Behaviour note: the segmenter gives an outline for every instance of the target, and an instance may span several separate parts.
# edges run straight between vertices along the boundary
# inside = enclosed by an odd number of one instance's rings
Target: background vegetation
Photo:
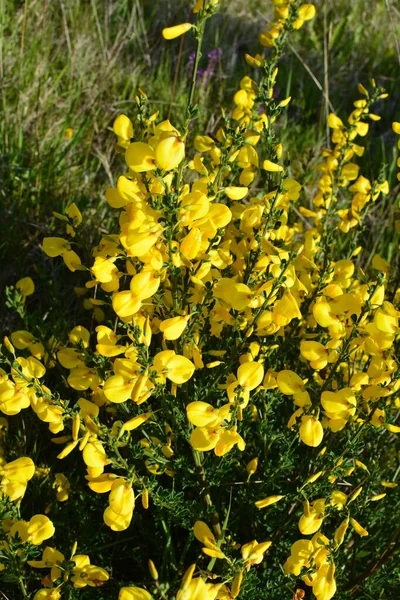
[[[59,262],[47,258],[39,247],[44,236],[57,231],[58,224],[51,211],[63,212],[66,205],[75,201],[87,220],[84,231],[88,248],[110,225],[111,213],[103,195],[106,187],[113,184],[121,169],[114,167],[115,156],[110,126],[119,112],[132,116],[138,87],[144,89],[154,107],[165,119],[172,113],[173,124],[179,128],[187,87],[192,41],[183,38],[167,44],[161,37],[161,28],[189,19],[192,2],[177,0],[0,0],[0,85],[1,89],[0,150],[0,326],[3,335],[21,325],[18,316],[6,307],[6,288],[24,276],[32,276],[37,290],[29,300],[30,315],[25,326],[31,331],[40,324],[45,337],[57,329],[60,334],[79,321],[80,304],[71,290],[77,279]],[[280,68],[278,86],[294,98],[282,123],[282,139],[305,170],[317,160],[319,148],[328,142],[325,123],[329,104],[343,117],[350,112],[358,81],[365,82],[371,76],[390,93],[380,122],[373,125],[362,162],[364,175],[369,176],[372,164],[384,164],[384,172],[396,194],[396,156],[393,152],[392,120],[399,120],[400,5],[392,0],[367,1],[317,0],[317,17],[298,36]],[[204,108],[194,126],[204,133],[213,132],[220,117],[220,105],[237,90],[238,74],[245,69],[244,52],[255,52],[264,22],[269,15],[262,0],[224,0],[220,13],[209,25],[201,68],[208,69],[210,52],[220,49],[210,79],[199,78],[199,91]],[[146,535],[154,516],[143,512],[134,520],[135,540],[140,536],[149,547],[132,548],[128,531],[110,538],[105,526],[99,530],[94,544],[89,523],[101,521],[104,499],[77,493],[73,502],[79,502],[82,519],[81,551],[89,551],[100,564],[113,564],[114,589],[118,589],[118,576],[135,568],[130,557],[137,551],[149,557],[166,547],[159,576],[168,578],[177,566],[190,563],[191,558],[179,544],[179,527],[191,528],[192,508],[172,491],[168,496],[157,498],[158,506],[176,525],[173,539],[166,520],[161,526],[165,534],[163,539]],[[394,249],[391,238],[385,238],[385,228],[393,223],[395,208],[389,201],[379,203],[373,211],[364,242],[374,255],[378,237],[383,258],[390,258]],[[38,464],[47,447],[41,445],[40,428],[48,429],[31,414],[11,421],[15,437],[25,447],[33,448]],[[354,556],[354,563],[369,559],[372,552],[383,553],[397,522],[372,514],[373,526],[382,530],[382,548],[367,547],[365,556]],[[75,512],[64,505],[53,510],[63,511],[66,546],[72,544],[76,536]],[[386,598],[395,598],[397,584],[382,564],[374,586],[385,580]],[[294,468],[302,448],[287,453],[288,468]],[[103,591],[85,590],[80,597],[102,599]],[[274,591],[276,598],[289,598],[289,590]],[[75,469],[76,480],[83,478],[83,464]],[[277,542],[284,541],[285,527],[281,529]],[[60,300],[67,316],[60,320]],[[54,496],[50,483],[43,495]],[[228,463],[224,478],[236,466]],[[348,598],[357,582],[349,582]],[[215,478],[210,484],[218,488],[222,482]],[[246,511],[247,497],[238,498]],[[72,459],[64,468],[73,473]],[[366,589],[358,597],[371,598]],[[287,585],[282,575],[282,589]]]

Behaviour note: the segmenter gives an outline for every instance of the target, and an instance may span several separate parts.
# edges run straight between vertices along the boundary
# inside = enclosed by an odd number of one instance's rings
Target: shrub
[[[394,597],[400,571],[390,561],[397,553],[399,499],[396,480],[399,471],[398,426],[400,374],[398,360],[399,278],[396,266],[365,246],[375,205],[391,199],[383,165],[372,181],[363,176],[358,163],[364,152],[361,142],[379,116],[372,110],[388,94],[374,82],[358,85],[359,96],[347,121],[330,112],[331,140],[316,165],[301,165],[280,142],[279,118],[291,100],[279,96],[275,83],[287,37],[315,16],[314,5],[274,0],[275,18],[259,36],[265,53],[245,56],[253,77],[244,76],[233,98],[233,110],[224,110],[214,130],[192,136],[192,124],[202,110],[196,103],[196,80],[206,22],[218,9],[218,0],[196,1],[196,24],[184,23],[163,29],[167,41],[191,31],[198,40],[182,130],[153,113],[144,92],[139,91],[133,121],[121,113],[114,123],[115,149],[126,161],[115,187],[106,190],[107,203],[116,216],[114,230],[92,232],[98,243],[89,249],[81,212],[74,202],[58,217],[65,233],[43,239],[44,254],[63,263],[77,277],[76,295],[82,299],[87,317],[69,331],[68,339],[45,335],[45,324],[30,317],[29,299],[36,287],[28,276],[7,290],[7,302],[24,324],[4,339],[0,385],[3,532],[0,563],[7,589],[34,600],[85,598],[212,600],[313,597],[328,600],[339,590],[340,597]],[[67,307],[58,307],[60,320],[72,320]],[[398,222],[390,234],[397,248]],[[400,123],[393,123],[394,134],[400,134]]]

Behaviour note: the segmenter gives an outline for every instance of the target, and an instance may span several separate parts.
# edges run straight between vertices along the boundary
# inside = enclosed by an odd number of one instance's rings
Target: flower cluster
[[[192,137],[190,125],[197,116],[193,97],[205,23],[217,9],[218,1],[198,0],[194,8],[198,23],[183,23],[162,31],[168,41],[193,30],[198,43],[185,122],[178,128],[152,111],[143,91],[136,97],[137,115],[133,121],[121,113],[114,122],[115,149],[125,163],[114,187],[106,189],[106,199],[115,216],[116,229],[101,234],[87,264],[79,236],[84,219],[75,203],[55,217],[66,223],[66,237],[45,237],[42,251],[51,258],[61,257],[69,270],[86,279],[76,290],[86,309],[92,309],[91,323],[75,325],[65,340],[41,338],[25,329],[15,331],[4,341],[9,369],[0,371],[0,411],[10,417],[30,408],[50,429],[60,462],[70,456],[86,467],[87,493],[105,494],[103,523],[115,533],[129,529],[139,497],[143,511],[160,502],[159,490],[172,484],[185,493],[184,475],[195,471],[201,485],[206,521],[193,522],[193,533],[211,562],[206,569],[190,566],[175,592],[177,600],[227,600],[237,597],[265,557],[274,552],[275,540],[258,542],[253,534],[234,542],[229,531],[229,508],[214,505],[207,468],[217,480],[218,465],[240,463],[249,446],[246,483],[251,488],[252,477],[268,459],[268,443],[260,434],[268,421],[275,419],[278,441],[308,456],[311,471],[302,485],[277,475],[260,476],[259,489],[248,502],[257,509],[298,511],[298,529],[303,537],[292,544],[289,557],[279,556],[285,574],[311,587],[316,600],[330,600],[336,592],[335,561],[351,531],[366,538],[368,532],[355,518],[366,505],[385,498],[386,493],[366,493],[351,477],[370,470],[357,456],[355,442],[368,432],[377,432],[390,445],[398,432],[400,365],[398,361],[399,291],[392,284],[390,266],[380,255],[373,256],[372,272],[361,269],[363,226],[371,209],[390,189],[382,171],[374,181],[362,175],[357,159],[365,152],[360,140],[379,117],[370,109],[387,95],[373,80],[369,90],[359,83],[361,96],[346,122],[333,113],[328,116],[332,147],[324,148],[311,186],[279,140],[276,122],[291,98],[276,98],[277,65],[287,36],[315,16],[315,6],[290,0],[274,0],[275,17],[259,38],[267,53],[245,57],[254,74],[243,77],[233,97],[232,111],[224,113],[216,130]],[[28,560],[30,567],[51,569],[34,600],[59,600],[63,585],[96,587],[108,581],[108,571],[90,564],[89,556],[72,553],[70,559],[53,547],[46,547],[40,560]],[[27,456],[7,463],[3,456],[1,489],[11,502],[20,502],[36,469]],[[6,536],[36,545],[55,534],[51,520],[38,514],[28,522],[6,524]],[[67,470],[52,474],[58,502],[68,502],[71,491]],[[148,600],[153,596],[143,587],[123,586],[118,600]],[[153,593],[167,598],[152,562]],[[22,280],[16,284],[24,298],[34,291],[33,283]],[[388,493],[397,483],[384,481]],[[288,538],[297,535],[295,524]],[[270,538],[261,531],[257,539]]]

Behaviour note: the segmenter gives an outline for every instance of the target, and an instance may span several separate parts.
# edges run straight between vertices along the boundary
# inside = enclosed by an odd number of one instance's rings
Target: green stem
[[[193,458],[196,466],[196,470],[199,476],[200,480],[203,485],[205,490],[203,496],[204,501],[208,508],[212,509],[212,525],[214,532],[218,538],[221,536],[222,532],[221,526],[219,520],[218,514],[215,509],[209,492],[209,488],[206,480],[204,468],[202,464],[201,454],[198,450],[192,449]]]
[[[19,586],[23,595],[23,598],[28,598],[28,594],[24,581],[22,577],[20,577],[19,580]]]
[[[193,117],[193,103],[196,85],[197,75],[199,64],[202,54],[202,46],[205,28],[205,23],[207,19],[206,11],[207,7],[207,0],[206,0],[203,7],[199,13],[198,17],[196,30],[197,32],[197,44],[193,68],[189,93],[186,110],[187,114],[187,117],[184,129],[184,138],[187,135],[190,122]]]
[[[188,99],[187,105],[188,121],[190,120],[190,109],[192,108],[195,89],[197,77],[197,73],[201,56],[202,56],[201,50],[204,33],[204,26],[199,25],[197,45],[194,64],[193,68],[191,84]],[[185,128],[187,131],[188,122]]]
[[[272,220],[273,214],[277,200],[279,195],[282,191],[282,187],[283,177],[281,177],[274,197],[271,203],[270,209],[268,213],[266,221],[264,225],[257,250],[255,252],[253,257],[250,257],[244,273],[243,281],[246,285],[248,283],[250,278],[253,273],[253,269],[257,262],[262,252],[262,242],[265,237],[267,233]]]

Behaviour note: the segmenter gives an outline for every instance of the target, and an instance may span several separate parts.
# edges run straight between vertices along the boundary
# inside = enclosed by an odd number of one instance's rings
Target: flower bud
[[[251,475],[255,473],[258,467],[258,458],[256,457],[249,462],[246,467],[247,472]]]
[[[169,40],[174,39],[184,34],[190,30],[193,26],[191,23],[183,23],[168,28],[164,28],[162,32],[164,39]]]
[[[148,568],[151,576],[154,581],[156,581],[159,579],[159,575],[154,563],[150,558],[148,561]]]

